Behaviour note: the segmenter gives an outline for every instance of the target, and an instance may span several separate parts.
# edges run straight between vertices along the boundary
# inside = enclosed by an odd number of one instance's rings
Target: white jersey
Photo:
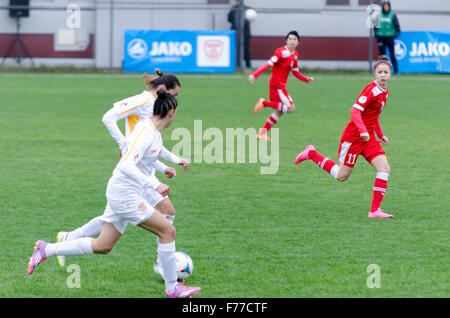
[[[155,190],[161,184],[156,178],[152,177],[154,173],[154,164],[157,160],[162,148],[162,141],[161,134],[156,128],[149,118],[139,122],[135,127],[129,138],[129,145],[113,172],[113,176],[109,179],[106,195],[109,200],[122,200],[130,195],[137,195],[144,197],[147,190]]]
[[[114,103],[112,108],[104,115],[102,120],[108,129],[112,137],[119,145],[120,149],[124,150],[127,146],[129,137],[137,124],[152,116],[154,107],[155,98],[150,92],[145,90],[140,94],[130,97]],[[161,153],[162,158],[176,164],[180,164],[180,158],[163,147]],[[155,164],[156,170],[164,174],[168,166],[157,160]],[[125,118],[125,125],[126,133],[124,137],[117,125],[117,121]]]
[[[102,120],[110,132],[113,138],[119,145],[121,149],[126,148],[126,139],[131,133],[137,123],[146,119],[147,118],[152,116],[155,99],[151,93],[147,91],[143,91],[142,93],[122,100],[114,103],[112,108],[104,115]],[[126,118],[125,123],[126,133],[124,137],[117,125],[117,121]]]

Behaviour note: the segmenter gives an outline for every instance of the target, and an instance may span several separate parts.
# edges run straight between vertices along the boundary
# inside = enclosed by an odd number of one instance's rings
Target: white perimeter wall
[[[123,56],[123,30],[130,29],[200,30],[229,29],[229,24],[225,18],[234,0],[230,0],[228,4],[207,4],[207,0],[160,0],[156,1],[132,0],[71,0],[30,0],[31,5],[30,18],[22,18],[22,33],[33,34],[55,34],[57,30],[66,27],[67,14],[65,9],[69,3],[79,4],[81,8],[81,27],[95,36],[94,58],[90,61],[92,65],[104,68],[112,67],[121,68]],[[358,6],[358,0],[350,0],[350,6],[326,6],[326,0],[245,0],[246,5],[254,7],[258,13],[258,19],[252,23],[252,36],[284,36],[287,30],[295,29],[300,30],[302,36],[351,37],[366,37],[369,33],[365,23],[366,19],[365,6]],[[450,0],[391,0],[393,10],[398,16],[402,30],[450,30]],[[9,17],[7,7],[10,0],[0,0],[0,34],[16,33],[16,20]],[[62,64],[61,59],[42,59],[45,64]],[[341,64],[323,63],[325,67],[344,66]],[[83,62],[76,59],[70,62],[75,64]],[[110,3],[114,3],[112,11]]]

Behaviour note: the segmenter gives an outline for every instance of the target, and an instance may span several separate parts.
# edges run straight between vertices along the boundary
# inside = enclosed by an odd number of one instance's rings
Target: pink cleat
[[[194,287],[184,286],[184,281],[181,283],[177,283],[177,285],[175,289],[170,293],[169,294],[166,289],[166,292],[165,290],[166,298],[189,298],[196,294],[200,292],[201,288],[199,287]]]
[[[260,140],[266,141],[270,141],[271,139],[268,135],[263,133],[260,133],[257,135],[257,139]]]
[[[262,98],[260,98],[254,107],[254,114],[256,114],[264,109],[264,107],[263,103],[264,99]]]
[[[270,141],[271,140],[269,136],[267,134],[268,130],[265,128],[261,128],[259,132],[256,137],[257,137],[258,140]]]
[[[45,248],[48,244],[47,242],[40,240],[39,239],[36,243],[35,247],[34,252],[30,260],[28,268],[28,274],[31,275],[35,270],[38,265],[47,259],[46,253],[45,252]]]
[[[300,153],[299,153],[295,159],[294,164],[297,165],[303,161],[311,159],[309,157],[309,153],[311,150],[315,150],[315,148],[313,145],[309,145]]]
[[[369,212],[368,215],[369,218],[394,218],[394,216],[383,212],[379,207],[378,209],[372,212]]]

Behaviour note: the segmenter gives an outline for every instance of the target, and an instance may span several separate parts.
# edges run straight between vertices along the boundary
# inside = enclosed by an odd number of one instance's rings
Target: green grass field
[[[283,116],[279,122],[279,171],[275,174],[260,174],[261,163],[223,164],[192,163],[186,172],[177,166],[178,177],[169,180],[160,175],[160,180],[171,186],[171,199],[176,209],[177,249],[187,253],[194,259],[194,273],[186,283],[203,287],[200,297],[269,297],[450,297],[449,273],[450,151],[449,133],[450,77],[443,75],[396,75],[389,84],[391,95],[379,121],[390,142],[385,148],[392,169],[386,196],[382,205],[386,212],[396,215],[394,220],[368,219],[375,171],[361,156],[350,179],[344,183],[338,183],[311,162],[293,165],[296,154],[312,142],[320,152],[336,160],[340,136],[350,117],[349,111],[361,90],[373,77],[369,74],[307,74],[315,77],[315,82],[309,86],[291,77],[288,88],[296,104],[297,112]],[[35,241],[41,239],[54,242],[58,231],[74,229],[103,212],[106,203],[105,192],[107,182],[118,160],[118,148],[101,121],[102,116],[114,102],[142,91],[144,86],[139,74],[79,74],[1,73],[0,77],[1,115],[0,171],[1,251],[5,252],[0,259],[0,297],[163,297],[164,283],[152,270],[156,255],[155,236],[131,224],[110,254],[67,258],[68,264],[77,264],[81,270],[81,288],[69,288],[66,283],[72,273],[60,268],[55,257],[47,259],[31,277],[26,272]],[[259,97],[268,97],[267,71],[253,86],[246,81],[247,75],[179,75],[182,84],[177,117],[171,128],[163,133],[166,148],[171,149],[176,143],[171,137],[171,131],[180,127],[188,128],[193,134],[194,120],[202,120],[203,128],[260,128],[270,113],[268,108],[253,116],[253,106]],[[369,264],[379,265],[381,288],[367,288]]]

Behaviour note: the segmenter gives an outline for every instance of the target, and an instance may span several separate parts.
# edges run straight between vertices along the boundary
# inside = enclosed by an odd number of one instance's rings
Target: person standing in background
[[[400,27],[398,19],[395,13],[391,10],[391,6],[390,1],[383,0],[382,5],[382,10],[379,17],[379,28],[375,28],[375,37],[376,37],[379,50],[379,55],[386,55],[386,47],[388,48],[394,72],[394,73],[398,73],[397,59],[396,59],[394,47],[394,39],[397,38],[400,33]]]
[[[243,31],[244,37],[244,56],[245,64],[246,68],[251,68],[250,47],[251,32],[250,29],[250,21],[244,18],[244,33]],[[235,4],[230,10],[228,14],[227,19],[231,24],[231,30],[237,30],[239,14],[240,0],[236,0]],[[244,6],[244,11],[250,7]],[[236,47],[239,49],[239,46]]]

